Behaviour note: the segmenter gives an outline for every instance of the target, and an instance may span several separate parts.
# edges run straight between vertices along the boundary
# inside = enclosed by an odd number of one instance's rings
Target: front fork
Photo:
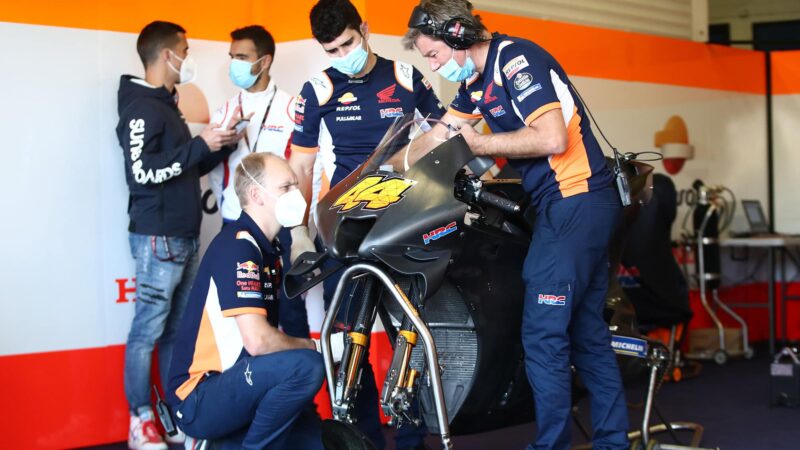
[[[429,328],[422,320],[415,306],[408,298],[400,287],[380,268],[368,263],[357,263],[345,270],[338,284],[322,326],[320,339],[326,370],[326,381],[335,388],[329,390],[335,420],[355,423],[354,410],[355,398],[360,387],[361,365],[369,343],[369,337],[376,315],[379,295],[382,288],[387,297],[386,301],[392,301],[402,309],[404,317],[390,369],[389,379],[384,385],[381,402],[384,411],[391,412],[390,416],[409,421],[409,409],[412,403],[415,386],[420,374],[409,367],[411,352],[419,337],[422,342],[427,370],[426,381],[432,392],[438,427],[443,449],[448,450],[452,448],[449,430],[449,424],[436,346]],[[365,276],[364,281],[364,294],[360,303],[357,319],[348,337],[341,364],[334,375],[334,365],[330,341],[334,319],[341,304],[345,287],[351,280]]]
[[[393,419],[394,424],[399,427],[403,422],[409,422],[419,426],[420,420],[413,416],[412,407],[416,397],[416,381],[419,375],[418,371],[410,367],[411,354],[417,342],[417,333],[413,331],[413,327],[409,319],[404,317],[396,339],[393,357],[384,384],[381,397],[381,406],[385,415]]]
[[[354,424],[357,420],[354,413],[356,398],[361,388],[362,363],[369,347],[369,339],[376,315],[380,290],[373,277],[367,276],[356,281],[356,285],[361,284],[364,289],[355,288],[356,293],[361,294],[356,319],[348,333],[341,364],[337,371],[333,412],[336,419]],[[418,371],[410,367],[411,354],[417,342],[417,335],[410,320],[404,316],[397,338],[392,359],[384,384],[381,397],[381,406],[384,412],[398,426],[404,422],[420,423],[419,419],[412,416],[412,405],[416,397],[416,381],[419,375]],[[403,296],[409,305],[413,305],[404,294]],[[344,320],[349,323],[348,317]]]
[[[337,371],[334,393],[333,411],[334,417],[338,420],[349,423],[356,423],[356,418],[354,414],[357,393],[361,388],[362,362],[369,348],[369,340],[377,311],[377,296],[379,289],[373,277],[368,275],[363,279],[355,280],[355,294],[361,294],[356,319],[347,335],[346,343],[340,366]],[[349,323],[349,317],[345,317],[345,323]]]

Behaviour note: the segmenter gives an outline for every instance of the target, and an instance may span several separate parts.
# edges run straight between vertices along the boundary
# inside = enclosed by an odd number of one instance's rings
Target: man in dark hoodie
[[[233,149],[240,136],[231,129],[219,129],[219,124],[209,124],[198,137],[193,138],[177,105],[176,84],[190,82],[194,78],[195,66],[190,56],[184,29],[176,24],[156,21],[149,24],[141,31],[137,41],[137,50],[145,69],[145,79],[125,75],[121,77],[118,98],[119,121],[116,131],[124,154],[126,178],[130,193],[128,205],[131,252],[136,262],[136,297],[135,312],[126,346],[124,378],[126,395],[131,413],[129,443],[131,449],[168,449],[156,428],[150,401],[150,376],[152,352],[157,342],[159,349],[159,366],[162,380],[166,381],[176,328],[183,313],[197,268],[198,239],[202,214],[199,177],[210,170]]]

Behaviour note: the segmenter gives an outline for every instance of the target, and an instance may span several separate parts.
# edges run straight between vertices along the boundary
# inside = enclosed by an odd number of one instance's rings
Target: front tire
[[[327,450],[376,450],[375,447],[368,438],[361,433],[355,426],[330,419],[322,421],[322,439],[323,447]]]

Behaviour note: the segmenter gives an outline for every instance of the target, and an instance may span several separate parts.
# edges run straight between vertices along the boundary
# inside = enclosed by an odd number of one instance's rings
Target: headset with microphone
[[[475,27],[470,19],[459,17],[455,17],[440,23],[431,17],[426,10],[419,6],[416,6],[413,11],[408,23],[409,28],[417,29],[423,34],[441,39],[450,47],[456,50],[464,50],[470,48],[475,42],[486,40],[480,36],[480,30]]]

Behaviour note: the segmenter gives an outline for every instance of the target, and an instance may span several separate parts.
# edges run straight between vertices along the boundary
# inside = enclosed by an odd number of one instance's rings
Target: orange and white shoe
[[[131,416],[130,423],[130,427],[128,441],[128,447],[132,450],[167,450],[168,446],[163,440],[153,419],[147,420],[143,420],[137,416]]]

